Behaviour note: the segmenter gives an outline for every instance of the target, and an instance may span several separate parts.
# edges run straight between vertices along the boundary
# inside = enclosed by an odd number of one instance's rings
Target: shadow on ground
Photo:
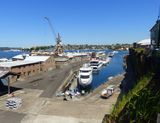
[[[0,80],[0,96],[2,96],[8,93],[8,86],[3,84]],[[10,91],[11,93],[17,91],[17,90],[21,90],[23,88],[11,87],[10,86]]]

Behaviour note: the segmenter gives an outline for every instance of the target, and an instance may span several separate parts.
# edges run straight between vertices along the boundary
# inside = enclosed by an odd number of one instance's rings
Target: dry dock
[[[101,123],[101,122],[103,118],[106,113],[110,113],[112,109],[112,106],[115,104],[120,91],[119,91],[118,87],[115,93],[108,99],[101,99],[99,95],[102,89],[106,87],[110,84],[113,84],[118,85],[122,81],[124,76],[123,75],[119,75],[108,82],[102,85],[96,89],[90,94],[86,96],[76,99],[77,98],[68,101],[64,101],[60,98],[54,97],[50,98],[43,96],[41,96],[44,92],[43,88],[38,89],[34,89],[33,83],[29,86],[32,86],[15,92],[15,96],[22,98],[23,102],[22,107],[18,108],[20,109],[14,110],[6,109],[5,104],[4,106],[5,101],[8,97],[6,95],[0,98],[0,113],[1,115],[0,120],[5,122],[2,123],[6,123],[12,121],[12,123],[20,123],[18,122],[25,123],[66,123]]]
[[[65,80],[68,76],[71,70],[73,70],[73,71],[78,68],[85,62],[79,61],[81,62],[75,62],[71,64],[65,65],[61,69],[57,69],[50,71],[44,72],[46,73],[41,73],[37,75],[31,77],[26,80],[22,81],[19,81],[14,83],[13,82],[11,86],[18,87],[16,88],[21,88],[36,89],[43,90],[43,91],[40,96],[45,97],[51,98],[55,93],[57,89]]]

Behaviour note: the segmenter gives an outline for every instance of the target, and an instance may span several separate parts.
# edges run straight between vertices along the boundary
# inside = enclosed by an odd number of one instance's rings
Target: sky
[[[0,47],[26,47],[48,45],[55,45],[55,37],[52,32],[47,21],[43,18],[45,17],[49,18],[57,34],[59,32],[62,38],[63,44],[104,44],[127,43],[133,43],[133,42],[148,38],[151,36],[149,31],[156,21],[158,17],[158,13],[160,4],[160,0],[0,0]]]

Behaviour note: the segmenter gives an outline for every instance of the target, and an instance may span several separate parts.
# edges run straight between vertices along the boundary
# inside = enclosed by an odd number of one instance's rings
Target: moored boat
[[[108,52],[108,57],[112,57],[111,58],[114,56],[114,52],[110,52],[109,54]]]
[[[92,80],[92,68],[88,65],[90,64],[85,64],[80,68],[78,76],[78,81],[81,86],[85,87],[91,84]]]
[[[109,97],[114,93],[115,85],[111,85],[106,88],[107,89],[102,90],[101,95],[102,98],[108,98]]]
[[[90,61],[90,65],[93,70],[93,72],[98,72],[102,66],[103,64],[104,63],[100,62],[101,61],[97,59],[93,59]]]
[[[114,52],[109,52],[108,55],[108,57],[112,57],[117,53],[119,52],[117,51],[112,51]]]
[[[111,58],[109,57],[105,58],[102,58],[100,61],[104,66],[108,64],[110,62]]]

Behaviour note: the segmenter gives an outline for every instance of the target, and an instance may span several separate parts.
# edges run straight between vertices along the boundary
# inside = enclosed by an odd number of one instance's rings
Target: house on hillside
[[[160,48],[160,20],[159,18],[156,22],[156,24],[152,27],[150,31],[151,41],[151,47],[155,49],[158,48]]]
[[[136,48],[150,48],[151,46],[151,39],[144,39],[139,41],[138,41],[134,43],[133,42],[133,47]]]
[[[136,42],[138,47],[146,48],[150,48],[151,44],[151,40],[149,39],[143,39],[145,40],[141,40],[137,42]]]

